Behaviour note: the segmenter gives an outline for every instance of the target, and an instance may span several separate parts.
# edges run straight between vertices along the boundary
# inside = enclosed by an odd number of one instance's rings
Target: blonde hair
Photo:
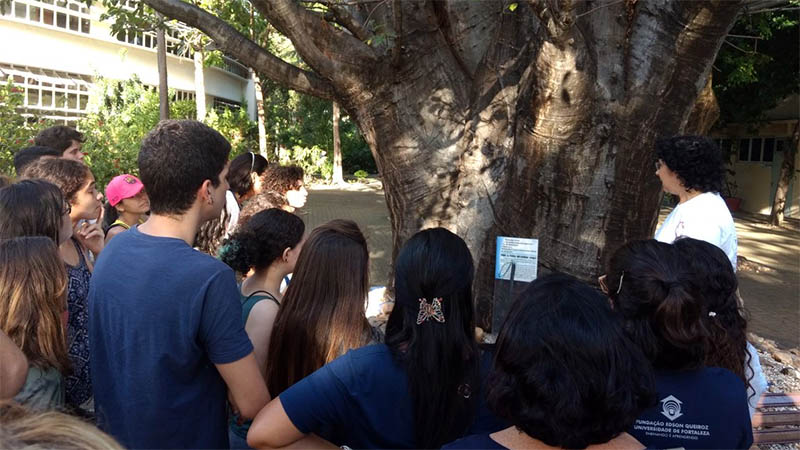
[[[0,440],[4,449],[20,449],[30,450],[47,449],[76,450],[120,450],[124,448],[113,439],[93,425],[75,417],[55,411],[34,412],[11,401],[0,402]]]
[[[63,373],[69,368],[65,328],[61,317],[66,308],[67,277],[65,268],[55,243],[48,237],[19,237],[0,242],[0,327],[23,352],[31,365],[43,368],[53,367]]]

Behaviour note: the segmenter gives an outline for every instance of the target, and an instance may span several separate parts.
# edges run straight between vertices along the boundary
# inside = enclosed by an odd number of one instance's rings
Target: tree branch
[[[202,31],[218,44],[220,49],[241,61],[248,61],[253,69],[284,87],[317,97],[330,100],[334,100],[334,90],[330,82],[311,72],[302,70],[274,56],[250,40],[219,18],[198,7],[180,0],[143,0],[151,7],[167,16],[181,21]]]
[[[539,20],[541,24],[551,38],[556,38],[562,34],[563,30],[557,22],[555,15],[545,0],[527,0],[526,3],[531,8],[535,15]]]
[[[353,82],[366,68],[373,67],[378,58],[373,49],[353,35],[337,30],[318,15],[312,13],[292,0],[252,0],[251,2],[278,30],[289,38],[300,55],[316,72],[333,80],[338,79],[344,82]]]
[[[366,42],[374,36],[373,33],[360,24],[351,14],[342,7],[335,5],[328,6],[330,14],[335,21],[353,34],[357,38],[363,42]]]

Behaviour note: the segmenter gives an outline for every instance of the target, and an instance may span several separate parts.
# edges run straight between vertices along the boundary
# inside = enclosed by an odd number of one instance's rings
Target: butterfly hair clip
[[[432,302],[429,304],[425,298],[419,298],[419,310],[416,322],[417,326],[431,319],[433,319],[440,323],[444,323],[445,319],[442,311],[441,298],[433,298]]]

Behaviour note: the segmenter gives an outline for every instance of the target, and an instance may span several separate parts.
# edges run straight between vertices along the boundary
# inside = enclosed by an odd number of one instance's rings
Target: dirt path
[[[773,229],[766,225],[760,216],[737,215],[735,219],[739,243],[739,256],[746,258],[740,261],[739,277],[741,295],[750,314],[749,331],[765,338],[773,340],[782,348],[800,348],[800,231],[795,224],[787,228]],[[334,218],[348,218],[358,222],[367,237],[371,257],[370,284],[375,285],[386,285],[391,257],[391,227],[383,193],[379,181],[366,184],[349,184],[340,189],[327,186],[312,186],[304,219],[309,229]],[[662,211],[661,221],[666,215],[666,211]]]

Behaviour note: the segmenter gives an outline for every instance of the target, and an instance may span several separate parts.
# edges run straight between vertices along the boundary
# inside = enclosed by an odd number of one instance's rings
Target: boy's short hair
[[[226,164],[231,148],[227,140],[217,131],[200,122],[193,120],[165,120],[160,122],[143,139],[138,159],[140,177],[149,196],[151,212],[155,214],[168,215],[180,215],[187,211],[196,199],[196,193],[205,180],[210,180],[215,188],[221,182],[220,175]]]
[[[71,127],[62,125],[47,128],[38,133],[34,140],[35,146],[42,146],[51,148],[58,151],[60,156],[71,145],[73,140],[80,142],[84,142],[84,135]]]
[[[17,175],[22,174],[25,168],[36,161],[45,156],[56,157],[62,157],[62,152],[50,147],[44,146],[37,145],[29,147],[20,150],[14,154],[13,162]]]

